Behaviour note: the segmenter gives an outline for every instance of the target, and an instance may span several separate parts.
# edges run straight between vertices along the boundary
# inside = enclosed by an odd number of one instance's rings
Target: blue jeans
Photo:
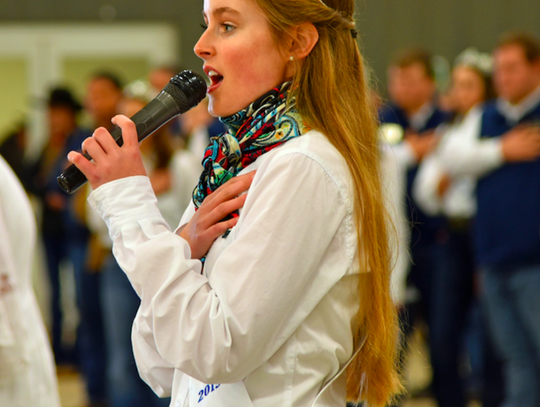
[[[43,241],[46,255],[47,265],[47,269],[51,288],[50,309],[52,320],[52,348],[56,363],[59,364],[72,361],[68,359],[68,354],[67,350],[62,342],[63,313],[61,303],[60,265],[60,264],[67,256],[67,250],[64,236],[51,236],[43,235]]]
[[[473,288],[474,264],[468,232],[449,232],[447,241],[441,247],[437,266],[432,271],[432,277],[431,308],[429,325],[430,331],[430,346],[431,362],[433,370],[433,388],[439,407],[463,407],[467,406],[467,400],[464,381],[460,374],[460,364],[463,349],[462,345],[467,321],[473,301]]]
[[[102,299],[108,356],[107,377],[110,403],[111,407],[168,407],[171,398],[161,399],[143,382],[138,373],[132,349],[131,336],[132,324],[139,306],[140,300],[131,285],[128,279],[111,254],[103,266],[102,275]]]
[[[78,348],[79,352],[79,364],[84,377],[89,400],[91,404],[103,404],[107,399],[105,375],[106,361],[106,355],[103,320],[102,315],[100,282],[102,277],[100,273],[92,273],[81,266],[75,268],[75,278],[79,310],[80,314],[80,321],[77,333]],[[84,264],[84,257],[81,247],[79,251],[81,262],[80,264]]]
[[[503,359],[504,363],[506,397],[502,407],[538,407],[540,403],[539,393],[540,383],[540,265],[503,270],[492,268],[486,269],[485,282],[485,303],[490,327],[496,347]]]

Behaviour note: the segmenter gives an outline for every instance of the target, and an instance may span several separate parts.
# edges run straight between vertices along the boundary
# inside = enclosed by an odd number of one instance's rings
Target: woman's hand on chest
[[[236,225],[238,221],[238,216],[231,219],[223,220],[229,215],[243,206],[248,194],[239,195],[248,190],[250,187],[256,171],[233,178],[219,188],[213,193],[206,198],[198,210],[185,227],[177,232],[177,233],[189,243],[191,250],[191,255],[192,259],[200,259],[205,256],[208,251],[215,240],[217,238]]]

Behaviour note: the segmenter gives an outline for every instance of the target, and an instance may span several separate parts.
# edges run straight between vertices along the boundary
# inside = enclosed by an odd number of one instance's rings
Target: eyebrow
[[[225,13],[229,13],[237,15],[241,15],[239,14],[241,13],[236,10],[229,7],[221,7],[216,9],[215,9],[212,14],[215,16],[219,16]],[[207,18],[207,16],[205,12],[203,11],[202,13],[204,18]]]

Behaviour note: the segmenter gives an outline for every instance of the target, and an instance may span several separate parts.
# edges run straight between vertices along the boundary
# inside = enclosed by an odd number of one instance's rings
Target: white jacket
[[[189,386],[199,382],[213,384],[240,383],[244,386],[254,407],[276,407],[311,406],[322,386],[344,366],[353,352],[352,320],[358,309],[358,289],[357,246],[349,170],[343,158],[322,134],[311,131],[261,156],[242,173],[257,170],[237,225],[226,238],[219,237],[210,249],[202,273],[200,260],[192,260],[188,243],[170,230],[156,206],[156,200],[147,177],[130,177],[105,184],[90,194],[89,201],[106,221],[114,244],[113,252],[142,301],[133,326],[134,352],[141,377],[161,396],[172,395],[171,406],[198,406],[198,394],[189,402]],[[346,375],[341,375],[322,395],[316,405],[331,407],[345,404]],[[181,225],[186,224],[195,212],[192,205],[184,214]],[[210,385],[207,400],[220,394]]]
[[[31,272],[36,236],[35,218],[26,195],[15,175],[0,155],[0,376],[0,406],[13,407],[60,407],[55,370],[49,342],[33,290],[31,279]]]
[[[441,215],[457,218],[472,218],[476,213],[476,199],[475,192],[477,179],[483,175],[499,166],[503,163],[503,159],[500,140],[490,139],[480,140],[482,113],[483,115],[482,105],[476,105],[461,120],[449,126],[441,127],[442,138],[435,150],[423,159],[413,186],[413,196],[420,207],[428,214],[432,216]],[[451,184],[442,198],[438,196],[438,187],[441,180],[446,175],[451,176]]]

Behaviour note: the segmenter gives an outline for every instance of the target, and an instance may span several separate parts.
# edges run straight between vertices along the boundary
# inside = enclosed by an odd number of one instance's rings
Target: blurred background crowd
[[[540,6],[529,1],[368,1],[359,4],[358,26],[365,56],[371,68],[372,98],[378,110],[384,181],[395,219],[400,250],[392,283],[403,332],[400,353],[408,393],[395,405],[457,407],[472,405],[512,407],[540,407],[540,275],[540,27],[537,22]],[[82,379],[85,403],[89,406],[168,406],[169,400],[159,400],[138,377],[130,343],[131,324],[138,307],[138,298],[111,253],[111,242],[105,225],[87,205],[88,187],[68,196],[60,188],[55,179],[68,164],[65,156],[100,126],[112,130],[111,118],[119,113],[131,116],[149,102],[181,68],[201,71],[201,64],[190,50],[200,34],[201,3],[175,1],[87,3],[36,0],[0,6],[0,154],[16,174],[30,199],[38,222],[39,242],[33,269],[35,289],[46,325],[60,382],[73,373]],[[175,229],[201,172],[201,158],[210,138],[223,132],[223,125],[207,113],[205,103],[169,123],[141,144],[145,165],[165,220]],[[64,405],[80,407],[63,398]]]

